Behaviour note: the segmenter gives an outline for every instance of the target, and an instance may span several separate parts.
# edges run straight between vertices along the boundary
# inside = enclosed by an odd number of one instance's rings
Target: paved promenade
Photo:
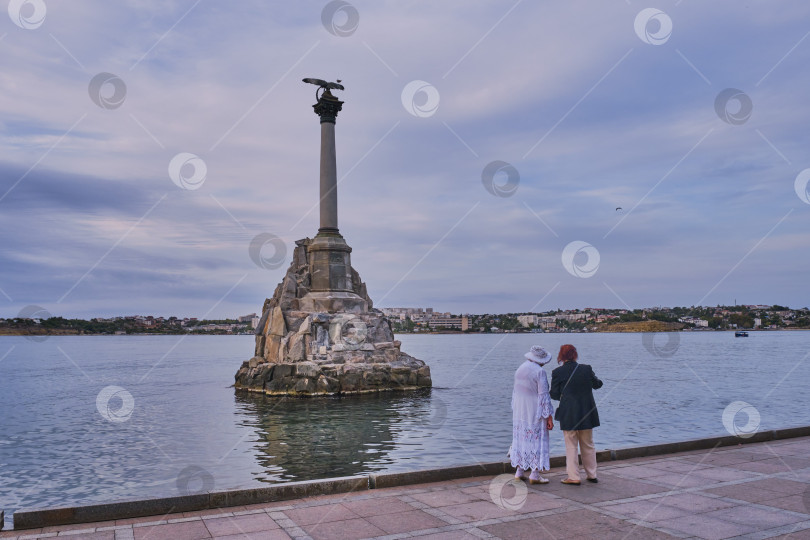
[[[810,438],[806,437],[599,464],[599,484],[561,485],[564,470],[552,469],[549,485],[514,484],[508,476],[482,477],[238,507],[107,522],[0,532],[0,538],[58,538],[119,540],[272,539],[418,538],[447,540],[485,538],[521,539],[550,538],[647,539],[672,538],[783,538],[810,539]]]

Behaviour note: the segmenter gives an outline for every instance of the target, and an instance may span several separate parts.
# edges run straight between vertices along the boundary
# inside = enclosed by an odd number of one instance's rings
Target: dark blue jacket
[[[584,430],[592,429],[600,425],[598,413],[592,390],[602,388],[603,382],[596,377],[590,365],[573,362],[568,362],[553,370],[550,391],[551,398],[560,402],[555,414],[555,418],[560,424],[560,429],[565,431]],[[574,373],[574,367],[579,366]]]

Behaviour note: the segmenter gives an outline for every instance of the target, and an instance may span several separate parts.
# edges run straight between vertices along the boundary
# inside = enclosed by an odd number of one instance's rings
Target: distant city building
[[[453,328],[462,329],[462,318],[458,317],[444,317],[446,316],[438,317],[435,316],[430,319],[428,324],[433,328]]]
[[[678,319],[678,321],[685,324],[692,324],[698,327],[708,327],[708,321],[700,318],[690,317],[682,317]]]
[[[252,329],[256,329],[259,323],[260,317],[255,313],[251,313],[251,314],[240,316],[236,319],[241,323],[249,323]]]
[[[538,324],[538,315],[528,314],[530,315],[519,315],[517,318],[519,323],[524,327],[537,326]]]
[[[565,312],[556,315],[544,316],[540,316],[533,314],[518,315],[517,318],[522,327],[527,328],[533,326],[547,329],[556,328],[558,319],[571,322],[576,321],[586,321],[593,318],[591,313],[583,313]]]
[[[538,326],[544,330],[557,330],[557,316],[542,316],[538,318],[537,326]]]
[[[192,331],[206,331],[219,330],[228,332],[232,332],[242,328],[242,324],[236,324],[233,323],[229,324],[211,324],[199,325],[192,327]]]
[[[407,317],[413,318],[416,317],[431,317],[433,314],[433,308],[407,308],[397,307],[395,308],[380,308],[384,315],[391,318],[398,318],[403,321]]]
[[[407,317],[416,325],[421,327],[442,328],[462,328],[462,317],[453,317],[450,312],[439,313],[435,312],[433,308],[408,308],[396,307],[394,308],[380,308],[384,315],[391,319],[398,319],[403,322]]]
[[[561,320],[571,321],[588,320],[592,315],[588,313],[566,313],[560,314],[555,316],[556,319]]]

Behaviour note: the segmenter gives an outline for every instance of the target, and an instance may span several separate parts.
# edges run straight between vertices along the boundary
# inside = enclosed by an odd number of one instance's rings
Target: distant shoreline
[[[785,331],[809,331],[810,328],[777,328],[775,329],[762,329],[754,330],[750,329],[738,330],[733,329],[703,330],[690,329],[682,330],[619,330],[615,331],[607,330],[584,332],[579,331],[569,332],[463,332],[459,331],[427,332],[415,332],[411,333],[393,332],[398,336],[425,335],[542,335],[569,334],[606,334],[667,333],[671,332],[684,333],[705,333],[724,332],[728,333],[742,331],[751,333]],[[181,334],[155,333],[110,334],[104,333],[81,333],[64,331],[66,332],[44,333],[9,332],[0,332],[0,337],[40,337],[45,338],[71,336],[106,337],[173,336],[216,336],[223,337],[246,336],[255,336],[251,333],[232,334],[216,333],[185,333]]]
[[[394,332],[395,335],[502,335],[508,334],[513,335],[544,335],[567,334],[604,334],[608,333],[615,334],[656,333],[705,333],[724,332],[731,333],[741,331],[752,333],[784,331],[810,331],[810,328],[776,328],[774,329],[767,329],[755,330],[749,329],[737,330],[733,329],[703,330],[688,329],[684,330],[661,330],[657,331],[645,330],[634,330],[612,331],[607,330],[583,332],[582,331],[564,332],[418,332],[408,333]]]
[[[109,337],[136,336],[253,336],[256,334],[250,333],[239,333],[235,334],[229,333],[206,333],[202,332],[196,333],[159,333],[161,332],[151,333],[143,332],[124,334],[96,333],[89,333],[73,331],[42,332],[35,333],[33,332],[9,331],[5,329],[0,332],[0,337],[9,336],[38,337],[82,336],[105,336]]]

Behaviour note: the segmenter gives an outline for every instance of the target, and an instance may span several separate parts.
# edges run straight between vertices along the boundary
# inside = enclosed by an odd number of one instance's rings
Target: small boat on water
[[[746,331],[736,331],[735,333],[735,337],[748,337],[748,332]]]

